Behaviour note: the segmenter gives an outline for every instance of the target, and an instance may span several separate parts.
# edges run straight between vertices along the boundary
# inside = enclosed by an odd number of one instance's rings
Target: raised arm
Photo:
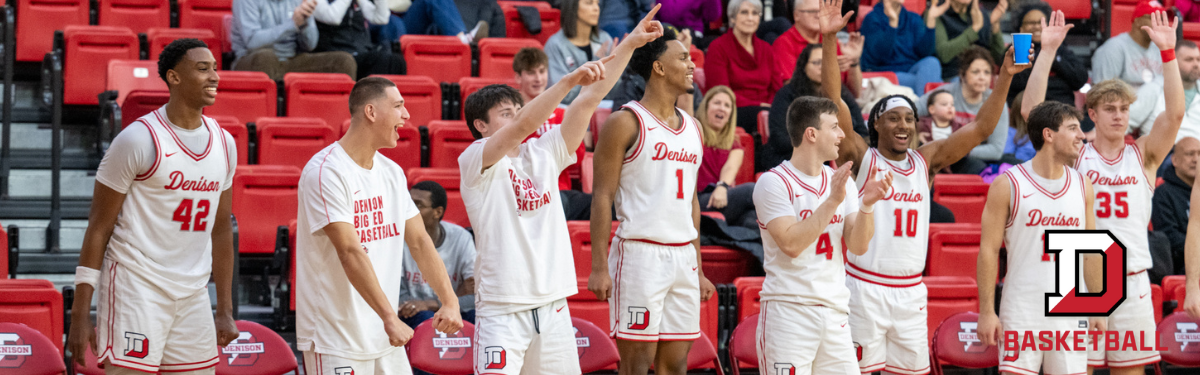
[[[423,277],[437,295],[441,306],[432,319],[432,324],[438,331],[446,333],[456,333],[462,326],[462,320],[460,314],[459,300],[453,288],[443,262],[425,228],[421,217],[419,214],[405,220],[405,242],[408,246],[411,255]]]
[[[1010,48],[1003,59],[1003,64],[1000,70],[1000,76],[991,95],[986,100],[975,121],[954,132],[945,139],[928,143],[917,150],[929,161],[929,167],[931,171],[938,171],[958,161],[967,155],[978,145],[993,135],[1005,109],[1008,90],[1014,75],[1026,69],[1029,65],[1014,65],[1013,60],[1013,50]]]
[[[1065,23],[1065,16],[1061,10],[1053,12],[1049,17],[1045,17],[1040,21],[1043,30],[1041,35],[1042,43],[1041,53],[1036,59],[1024,92],[1022,108],[1017,109],[1022,117],[1027,120],[1030,112],[1038,105],[1044,102],[1049,75],[1056,58],[1058,49],[1065,39],[1067,33],[1074,25]]]
[[[846,191],[845,186],[851,173],[851,162],[840,165],[832,179],[830,195],[818,207],[813,213],[806,218],[800,219],[795,216],[783,216],[772,219],[766,225],[766,229],[784,254],[793,258],[799,257],[803,251],[812,245],[826,229],[840,205],[846,197]]]
[[[980,314],[977,333],[981,342],[985,345],[996,345],[1003,330],[996,312],[994,304],[995,298],[995,281],[997,280],[999,251],[1003,241],[1006,224],[1009,218],[1010,194],[1010,182],[1007,175],[1001,175],[991,184],[981,219],[982,234],[981,234],[980,251],[977,258],[977,280]]]
[[[594,175],[590,225],[592,245],[592,271],[589,277],[588,289],[594,293],[599,300],[605,300],[609,297],[612,284],[607,261],[612,225],[612,207],[627,150],[638,140],[638,124],[635,115],[628,111],[618,110],[613,113],[601,129],[600,137],[595,149],[593,164]]]
[[[1184,305],[1185,311],[1193,318],[1200,318],[1200,184],[1194,184],[1192,190],[1190,201],[1190,209],[1185,246],[1186,294]]]
[[[839,165],[849,162],[858,162],[866,151],[867,147],[866,141],[854,131],[852,115],[847,105],[841,99],[841,78],[837,55],[837,40],[836,33],[844,27],[854,12],[841,13],[842,5],[842,0],[821,0],[819,20],[822,37],[822,90],[827,98],[835,102],[838,108],[838,125],[846,135],[839,148],[837,161]]]
[[[1168,21],[1166,13],[1160,11],[1151,15],[1151,26],[1142,26],[1155,44],[1163,53],[1164,59],[1162,67],[1164,90],[1165,111],[1157,117],[1149,134],[1138,139],[1137,143],[1143,155],[1143,167],[1152,180],[1156,174],[1159,166],[1172,148],[1186,110],[1185,96],[1178,62],[1174,57],[1174,50],[1176,43],[1176,30],[1179,20]]]

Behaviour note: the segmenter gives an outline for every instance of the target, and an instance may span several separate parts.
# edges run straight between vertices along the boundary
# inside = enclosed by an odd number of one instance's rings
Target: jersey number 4
[[[903,209],[896,208],[894,211],[896,222],[895,228],[893,233],[895,237],[916,237],[918,225],[918,211],[914,209],[907,210],[907,214]]]
[[[195,201],[195,209],[193,210],[193,199],[184,199],[176,209],[173,216],[173,221],[181,222],[180,229],[183,231],[205,231],[208,223],[204,221],[208,214],[210,207],[210,201],[206,199]]]
[[[1115,215],[1118,218],[1126,218],[1129,214],[1129,207],[1126,201],[1127,192],[1117,192],[1111,195],[1107,192],[1100,192],[1096,193],[1097,203],[1096,218],[1108,218]]]
[[[831,260],[833,256],[833,249],[829,233],[822,233],[817,242],[815,252],[818,256],[824,254],[827,260]]]

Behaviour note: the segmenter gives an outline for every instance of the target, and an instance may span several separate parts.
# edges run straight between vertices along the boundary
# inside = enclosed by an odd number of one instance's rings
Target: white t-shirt
[[[948,138],[951,134],[954,129],[950,126],[942,127],[932,123],[931,130],[931,136],[934,141],[940,140]]]
[[[559,127],[553,127],[539,138],[520,144],[518,156],[502,158],[489,168],[483,169],[483,150],[488,138],[477,140],[459,156],[461,183],[460,189],[469,218],[474,225],[478,254],[475,266],[476,288],[476,312],[478,316],[494,316],[532,309],[575,294],[577,290],[572,250],[559,194],[558,177],[562,170],[577,160],[573,151],[567,149]]]
[[[102,159],[96,178],[97,182],[126,196],[105,252],[105,259],[117,262],[158,286],[162,293],[174,299],[184,298],[200,292],[207,286],[212,270],[212,250],[211,231],[222,193],[231,188],[237,157],[232,137],[210,118],[202,117],[202,126],[187,131],[170,123],[162,107],[137,120],[118,134]]]
[[[352,160],[339,143],[335,142],[313,156],[303,170],[299,184],[298,227],[296,256],[297,344],[299,350],[328,354],[355,360],[369,360],[381,357],[401,348],[391,346],[382,321],[352,285],[345,273],[334,246],[323,230],[329,223],[340,222],[353,224],[358,233],[360,243],[368,255],[381,288],[392,306],[398,307],[400,286],[403,278],[403,254],[405,221],[419,214],[408,192],[405,175],[399,166],[376,151],[372,169],[364,169]]]
[[[470,233],[460,226],[444,221],[441,224],[445,236],[441,245],[436,248],[439,255],[443,262],[452,285],[456,291],[463,281],[474,276],[474,266],[477,254],[473,238]],[[434,300],[438,297],[423,276],[406,243],[404,249],[404,278],[401,284],[399,301],[416,300]],[[473,297],[468,301],[462,301],[467,298],[460,299],[461,310],[468,311],[472,309]],[[471,306],[462,303],[468,302]]]

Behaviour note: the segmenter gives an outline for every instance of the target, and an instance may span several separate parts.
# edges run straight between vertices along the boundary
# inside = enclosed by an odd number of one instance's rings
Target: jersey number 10
[[[907,210],[906,215],[903,209],[896,208],[894,211],[896,222],[895,228],[893,233],[895,237],[916,237],[918,225],[918,211],[914,209]]]

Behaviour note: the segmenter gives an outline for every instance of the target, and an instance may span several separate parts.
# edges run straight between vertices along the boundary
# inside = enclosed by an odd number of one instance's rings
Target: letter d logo
[[[144,335],[139,333],[129,332],[125,332],[125,338],[127,339],[125,356],[142,359],[148,355],[148,349],[149,339]]]
[[[1045,294],[1045,316],[1106,316],[1116,309],[1125,298],[1126,249],[1120,241],[1107,230],[1046,230],[1045,235],[1045,254],[1059,253],[1054,257],[1055,267],[1054,291]],[[1084,256],[1090,254],[1099,255],[1102,263],[1102,280],[1103,290],[1096,292],[1082,292],[1085,288],[1081,264]]]

